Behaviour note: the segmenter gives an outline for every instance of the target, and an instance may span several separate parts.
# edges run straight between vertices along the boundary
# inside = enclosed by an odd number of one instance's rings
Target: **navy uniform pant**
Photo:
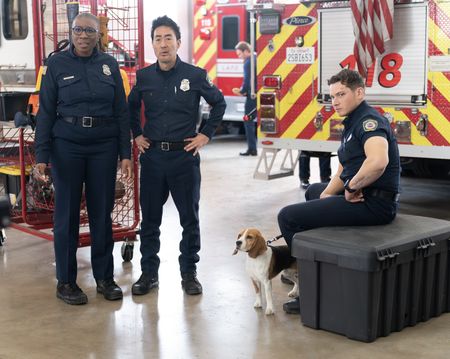
[[[247,147],[248,151],[255,152],[257,151],[257,147],[256,128],[256,122],[253,121],[255,120],[247,120],[249,121],[244,121],[244,126],[247,144]]]
[[[117,138],[91,144],[78,144],[58,138],[53,141],[51,160],[51,169],[55,190],[54,233],[54,241],[56,264],[56,273],[58,281],[66,283],[75,283],[77,275],[77,265],[76,254],[79,237],[80,207],[84,183],[85,196],[89,219],[89,226],[91,242],[91,259],[94,278],[98,280],[113,278],[113,246],[111,213],[114,205],[114,196],[118,154],[118,143]]]
[[[299,159],[299,176],[300,180],[309,180],[310,176],[310,161],[311,157],[307,151],[301,151]],[[330,155],[321,156],[317,158],[319,159],[320,177],[322,182],[328,181],[331,175],[331,164],[330,166],[331,159]]]
[[[199,215],[200,184],[201,180],[199,155],[194,156],[190,153],[183,151],[162,151],[158,149],[150,149],[140,156],[141,169],[140,190],[140,200],[142,215],[140,235],[141,242],[140,249],[142,255],[141,262],[142,273],[157,275],[160,262],[158,255],[160,248],[160,228],[163,210],[163,206],[166,202],[170,192],[178,212],[183,230],[179,248],[181,253],[179,257],[180,273],[190,273],[196,271],[196,264],[199,260],[200,242]]]
[[[296,233],[315,228],[331,226],[353,226],[378,225],[390,223],[395,217],[398,203],[374,197],[365,197],[365,202],[352,203],[347,201],[343,195],[338,195],[320,199],[320,195],[327,185],[326,183],[316,183],[311,185],[305,193],[306,201],[284,207],[278,214],[278,221],[281,232],[287,243],[291,249],[292,239]]]

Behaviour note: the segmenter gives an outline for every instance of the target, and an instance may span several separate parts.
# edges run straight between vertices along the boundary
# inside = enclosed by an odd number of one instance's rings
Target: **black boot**
[[[123,298],[123,294],[121,289],[115,282],[112,278],[111,279],[103,280],[97,280],[97,292],[103,294],[104,298],[111,301],[116,300],[122,299]]]
[[[202,286],[198,280],[195,272],[191,272],[193,273],[186,273],[182,274],[182,280],[181,284],[186,294],[191,295],[197,295],[202,293]]]
[[[79,305],[86,304],[88,301],[86,294],[80,289],[76,283],[64,283],[58,282],[57,287],[56,296],[68,304],[75,305]]]
[[[296,298],[283,304],[283,310],[288,314],[300,314],[300,308],[299,297]]]
[[[154,288],[158,287],[159,283],[158,279],[158,275],[144,273],[143,272],[137,282],[134,283],[132,287],[132,294],[135,295],[142,295],[146,294],[153,288]]]
[[[257,156],[257,151],[255,150],[248,150],[244,152],[242,152],[241,151],[240,156]]]

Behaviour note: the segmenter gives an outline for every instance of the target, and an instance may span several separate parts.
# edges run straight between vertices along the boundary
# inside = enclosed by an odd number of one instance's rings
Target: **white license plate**
[[[286,63],[289,64],[310,64],[314,63],[314,48],[312,47],[290,47],[286,48]]]

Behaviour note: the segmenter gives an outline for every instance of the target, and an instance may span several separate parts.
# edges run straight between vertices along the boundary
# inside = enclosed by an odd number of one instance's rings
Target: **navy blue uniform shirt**
[[[149,139],[155,141],[161,141],[178,142],[196,135],[196,127],[199,114],[199,105],[200,97],[204,98],[211,107],[210,115],[201,133],[211,138],[222,119],[226,106],[223,95],[210,81],[205,70],[181,61],[177,55],[176,65],[169,71],[162,71],[157,62],[136,72],[137,81],[128,98],[132,132],[135,138],[142,134]],[[141,101],[144,101],[146,123],[142,132],[140,121],[140,115]]]
[[[79,57],[73,51],[73,45],[69,50],[57,53],[48,59],[47,66],[42,78],[39,101],[40,106],[37,116],[37,124],[35,137],[36,163],[48,163],[51,151],[52,138],[60,138],[81,144],[90,144],[114,137],[119,137],[119,151],[120,159],[131,159],[130,130],[126,100],[122,80],[117,62],[112,56],[99,52],[95,48],[91,57]],[[86,116],[109,118],[112,123],[90,128],[86,128],[68,123],[59,118],[70,116]]]
[[[371,137],[376,136],[384,137],[388,142],[388,150],[389,162],[383,174],[374,182],[368,188],[376,188],[393,192],[399,192],[400,170],[400,162],[397,142],[393,134],[388,120],[381,115],[364,101],[343,121],[344,129],[341,140],[341,145],[338,150],[339,161],[343,167],[343,170],[340,177],[343,182],[353,177],[358,172],[366,158],[364,150],[365,141]]]
[[[244,63],[243,76],[244,76],[243,81],[242,88],[241,86],[240,91],[242,94],[246,94],[245,111],[246,114],[250,113],[252,110],[256,108],[256,98],[253,99],[251,96],[251,58],[249,57],[245,59]],[[255,77],[254,84],[256,90],[256,75]],[[255,60],[255,66],[256,64],[256,58]],[[256,70],[255,68],[255,72],[256,74]]]

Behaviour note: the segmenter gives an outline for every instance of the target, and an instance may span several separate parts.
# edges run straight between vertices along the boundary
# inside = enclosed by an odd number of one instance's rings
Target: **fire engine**
[[[69,20],[79,12],[88,11],[99,16],[101,24],[102,40],[105,47],[105,51],[116,57],[120,65],[127,73],[131,83],[134,81],[137,62],[142,61],[141,67],[144,63],[143,56],[136,60],[136,52],[143,54],[144,50],[143,41],[139,41],[139,36],[144,37],[139,33],[143,28],[143,20],[142,16],[143,0],[85,0],[77,1],[55,0],[1,0],[0,13],[2,20],[0,31],[0,121],[12,121],[17,111],[26,112],[29,95],[36,91],[36,82],[38,71],[49,54],[65,44],[69,38]]]
[[[232,93],[232,88],[240,88],[243,80],[243,61],[236,56],[235,47],[240,40],[249,42],[250,32],[254,30],[254,26],[250,26],[249,15],[246,9],[247,0],[193,0],[194,19],[193,24],[193,63],[207,71],[210,78],[224,95],[227,105],[224,121],[230,127],[235,127],[242,122],[245,115],[244,109],[245,97],[237,96]],[[200,118],[208,117],[209,109],[207,104],[202,102]]]
[[[338,149],[343,120],[333,110],[326,80],[343,68],[356,69],[356,63],[353,51],[354,39],[351,12],[348,1],[277,1],[258,0],[248,5],[249,16],[258,20],[255,41],[257,50],[258,108],[258,138],[262,152],[254,174],[254,178],[269,179],[292,175],[297,161],[298,150],[321,152],[334,152]],[[403,167],[411,169],[416,175],[432,175],[436,169],[450,171],[450,2],[446,0],[412,1],[396,1],[394,13],[394,38],[386,43],[386,50],[369,70],[366,81],[367,101],[389,120],[398,140]]]

